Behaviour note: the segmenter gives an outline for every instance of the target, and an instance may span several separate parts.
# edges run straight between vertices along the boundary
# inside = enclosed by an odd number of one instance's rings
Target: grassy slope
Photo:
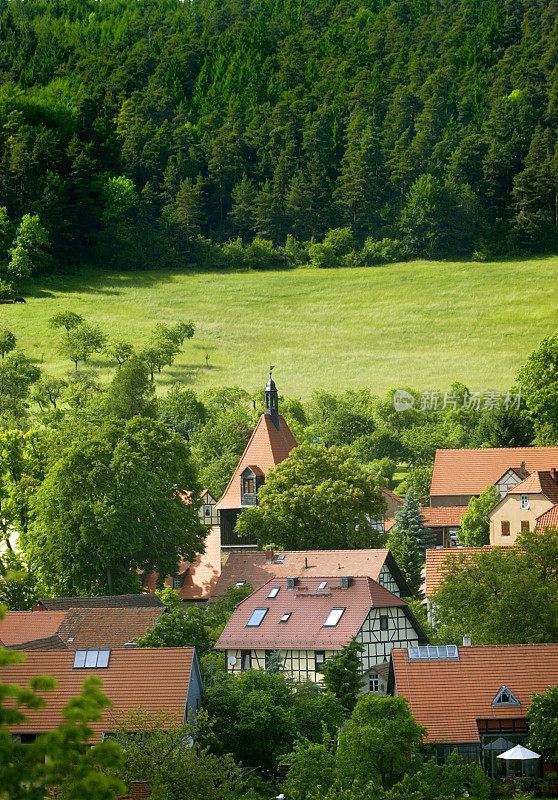
[[[423,261],[380,268],[321,271],[302,269],[289,272],[201,273],[189,274],[166,271],[97,275],[86,273],[67,278],[52,278],[38,287],[28,287],[26,305],[0,306],[0,324],[10,325],[23,349],[52,372],[63,374],[71,365],[57,354],[58,332],[48,329],[48,318],[58,310],[72,309],[100,325],[110,336],[124,338],[141,347],[155,322],[193,319],[197,332],[175,364],[158,378],[160,389],[178,379],[199,389],[209,385],[241,385],[251,391],[264,383],[269,363],[276,365],[276,378],[282,392],[307,397],[314,388],[342,389],[366,386],[379,394],[391,387],[412,386],[421,390],[446,389],[453,380],[463,381],[472,390],[507,389],[517,369],[542,337],[558,328],[558,257],[482,264]],[[110,365],[102,355],[90,363],[101,374]],[[205,368],[205,353],[210,354],[210,369]]]

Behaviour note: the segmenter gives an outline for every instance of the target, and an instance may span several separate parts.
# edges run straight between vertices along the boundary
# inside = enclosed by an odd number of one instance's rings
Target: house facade
[[[496,756],[517,744],[527,744],[528,736],[527,713],[533,692],[542,692],[558,683],[558,643],[497,646],[445,646],[394,649],[390,664],[388,689],[391,694],[405,697],[416,720],[427,729],[427,740],[438,763],[444,763],[454,750],[465,759],[480,763],[489,775],[501,778],[510,767]]]
[[[265,668],[273,654],[280,654],[284,674],[294,680],[322,683],[324,664],[354,637],[364,647],[360,657],[363,675],[363,691],[381,694],[387,690],[387,664],[393,647],[427,642],[427,637],[405,601],[368,577],[347,576],[300,578],[273,578],[238,605],[215,647],[224,651],[228,671],[235,674],[250,668]]]
[[[279,413],[277,388],[271,376],[265,388],[265,411],[261,416],[227,487],[215,507],[215,511],[219,513],[219,521],[221,537],[221,547],[225,550],[256,547],[256,541],[250,536],[238,537],[234,531],[238,516],[242,509],[257,505],[259,488],[264,484],[266,473],[286,458],[297,443],[285,420]]]
[[[488,515],[490,526],[490,545],[512,545],[520,533],[537,528],[537,519],[558,503],[558,472],[554,469],[547,471],[535,471],[510,489]]]

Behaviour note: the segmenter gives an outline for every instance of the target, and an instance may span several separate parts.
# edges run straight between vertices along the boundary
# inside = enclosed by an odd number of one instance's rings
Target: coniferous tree
[[[325,686],[342,704],[346,712],[350,714],[353,710],[359,697],[363,681],[362,670],[362,663],[358,654],[364,650],[363,646],[353,638],[349,644],[345,646],[330,659],[326,661],[323,670]]]

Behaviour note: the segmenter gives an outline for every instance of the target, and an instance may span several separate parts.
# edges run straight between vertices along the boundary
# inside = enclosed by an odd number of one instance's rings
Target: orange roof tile
[[[461,521],[461,517],[467,512],[468,506],[455,506],[441,507],[420,507],[420,513],[423,519],[423,522],[426,527],[444,527],[446,526],[459,527]]]
[[[358,632],[371,608],[399,606],[407,608],[407,603],[368,577],[354,577],[347,589],[340,589],[339,576],[321,576],[301,579],[293,590],[287,590],[287,578],[272,578],[237,606],[216,645],[217,649],[240,647],[251,648],[315,648],[338,649],[348,643]],[[337,626],[329,628],[323,626],[331,608],[346,608]],[[256,608],[269,608],[259,627],[247,627],[247,623]],[[275,598],[268,598],[269,590],[275,586],[281,587]],[[280,622],[281,616],[287,612],[292,612],[286,624]],[[318,590],[318,586],[326,580],[327,584],[323,590]]]
[[[224,596],[228,587],[233,586],[240,581],[245,581],[251,584],[254,589],[258,589],[272,577],[299,577],[329,575],[365,576],[377,580],[384,565],[388,560],[393,570],[395,579],[402,578],[388,549],[363,549],[357,550],[290,551],[274,552],[258,551],[230,552],[211,596],[216,597]],[[282,560],[278,561],[278,555]]]
[[[549,471],[535,471],[514,487],[508,491],[508,494],[542,494],[548,498],[552,503],[558,503],[558,483],[554,480]]]
[[[558,504],[556,504],[537,518],[537,527],[541,530],[548,528],[554,529],[558,530]]]
[[[60,626],[58,633],[68,648],[73,650],[99,647],[122,648],[126,643],[142,636],[150,629],[166,609],[162,608],[88,609],[71,609],[66,613],[65,618]]]
[[[426,597],[431,597],[438,589],[440,584],[445,576],[449,564],[448,559],[453,560],[459,557],[463,557],[467,563],[470,563],[474,555],[493,549],[493,546],[488,545],[483,547],[464,547],[446,548],[426,549],[425,580],[424,593]]]
[[[55,635],[66,615],[66,611],[9,611],[0,622],[0,645],[11,646],[37,639],[44,639]]]
[[[270,470],[286,458],[297,443],[284,418],[279,414],[279,431],[272,422],[270,413],[263,413],[259,420],[231,479],[224,493],[216,505],[216,510],[223,509],[240,509],[241,505],[240,482],[240,475],[246,467],[257,465],[264,475]]]
[[[92,742],[101,741],[103,732],[110,731],[114,724],[111,718],[111,713],[123,713],[140,707],[148,713],[154,713],[161,710],[169,713],[174,722],[181,724],[184,718],[191,670],[195,648],[162,648],[158,649],[119,649],[111,651],[108,669],[73,669],[74,652],[63,651],[51,652],[39,651],[26,653],[26,660],[21,663],[2,667],[2,681],[25,686],[31,678],[41,675],[51,675],[57,680],[57,689],[43,694],[47,704],[43,709],[25,709],[26,721],[9,726],[11,733],[39,733],[49,731],[63,722],[62,711],[68,700],[80,693],[83,681],[93,673],[103,680],[102,690],[114,704],[112,710],[105,710],[101,719],[88,723],[93,731]]]
[[[415,719],[428,730],[428,741],[444,743],[471,743],[479,741],[477,719],[525,718],[533,692],[542,692],[558,683],[558,644],[526,644],[522,645],[459,647],[459,659],[437,660],[409,660],[407,649],[393,649],[392,661],[397,693],[407,699]],[[520,702],[521,706],[504,706],[492,707],[491,703],[502,686],[506,686]]]
[[[151,608],[72,608],[65,611],[7,612],[4,619],[0,623],[0,638],[5,645],[20,649],[40,649],[44,650],[107,647],[111,648],[122,647],[129,641],[146,633],[160,615],[166,611],[164,605]]]
[[[221,573],[221,538],[219,526],[214,526],[209,531],[205,539],[205,549],[204,553],[197,555],[193,562],[180,561],[178,575],[183,577],[181,588],[177,591],[179,596],[182,600],[208,600],[211,595]],[[144,591],[155,592],[158,573],[151,573],[146,576],[143,585]],[[167,577],[164,584],[172,587],[173,583],[172,575]]]
[[[386,488],[382,487],[381,490],[383,494],[390,497],[395,500],[400,504],[404,504],[404,500],[392,491]]]
[[[441,495],[478,495],[488,486],[493,485],[509,467],[518,470],[523,461],[529,473],[536,470],[547,470],[558,466],[558,447],[519,447],[515,448],[440,449],[436,451],[430,494],[434,496]]]

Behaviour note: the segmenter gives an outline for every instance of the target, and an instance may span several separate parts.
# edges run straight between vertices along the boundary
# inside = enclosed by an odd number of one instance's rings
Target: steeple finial
[[[272,377],[273,365],[270,365],[269,379],[265,389],[265,411],[269,414],[274,425],[279,430],[278,398],[277,389]]]

